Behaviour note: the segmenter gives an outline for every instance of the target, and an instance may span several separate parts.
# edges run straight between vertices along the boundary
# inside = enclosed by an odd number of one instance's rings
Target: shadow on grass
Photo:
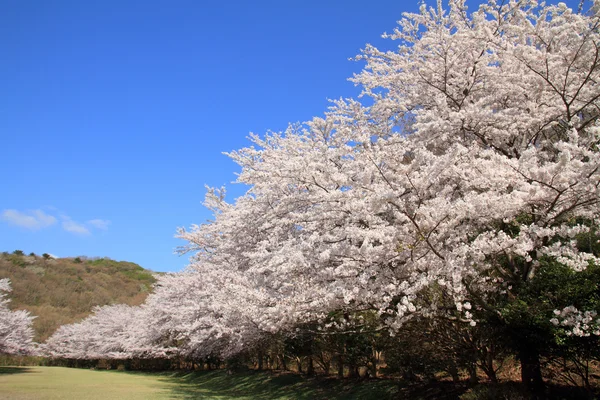
[[[436,381],[431,383],[426,383],[420,382],[401,386],[397,398],[405,399],[424,400],[429,400],[440,399],[449,400],[460,399],[461,397],[470,388],[466,382],[455,383],[450,381]]]
[[[0,366],[0,375],[16,374],[25,373],[30,373],[34,372],[31,368],[23,367],[16,367]]]
[[[481,383],[469,389],[461,398],[461,400],[487,400],[498,399],[527,400],[535,398],[525,387],[521,382],[508,381],[494,384],[490,383]],[[583,387],[565,386],[555,384],[547,383],[545,389],[544,393],[538,394],[538,398],[549,400],[575,400],[598,399],[598,393],[593,393],[586,391]]]
[[[173,399],[255,399],[259,400],[276,399],[291,399],[306,400],[310,399],[353,400],[380,400],[393,399],[434,400],[438,399],[447,400],[480,400],[503,399],[526,400],[533,398],[519,382],[504,382],[499,384],[483,383],[473,387],[466,382],[454,383],[450,381],[436,381],[431,383],[419,382],[404,385],[401,380],[374,379],[359,381],[345,380],[341,381],[335,378],[318,377],[312,378],[291,373],[264,372],[250,371],[236,373],[229,375],[224,371],[174,373],[169,379],[178,384],[171,392]],[[557,400],[597,399],[586,392],[582,388],[548,385],[542,398]]]
[[[346,399],[383,400],[395,398],[398,392],[398,385],[392,381],[375,379],[358,382],[342,381],[332,378],[318,377],[310,378],[291,373],[246,371],[228,375],[226,371],[218,371],[194,372],[174,374],[164,378],[178,385],[172,390],[172,398],[179,399],[219,398],[268,400],[273,399],[296,399],[300,400],[317,399]]]
[[[229,374],[224,370],[211,371],[150,373],[171,386],[169,399],[245,399],[268,400],[284,399],[311,400],[329,399],[334,400],[376,400],[399,399],[424,400],[445,399],[480,400],[503,399],[527,400],[532,398],[520,382],[503,382],[498,384],[482,383],[471,387],[465,382],[455,383],[447,381],[404,383],[400,380],[384,379],[371,379],[359,381],[344,380],[328,377],[308,377],[292,373],[272,371],[266,372],[246,371]],[[600,398],[586,392],[581,388],[569,387],[549,384],[543,397],[552,400],[571,400]],[[149,375],[142,372],[126,372],[127,373]]]

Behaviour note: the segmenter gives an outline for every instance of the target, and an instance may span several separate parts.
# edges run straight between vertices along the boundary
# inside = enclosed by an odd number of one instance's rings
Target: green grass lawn
[[[354,382],[341,382],[335,379],[309,379],[293,374],[278,374],[249,371],[229,375],[224,371],[216,371],[185,373],[145,373],[110,371],[100,371],[54,367],[0,367],[0,399],[29,400],[81,399],[100,400],[125,399],[129,400],[180,399],[337,399],[370,399],[383,400],[394,397],[398,387],[389,381],[372,380],[358,383]]]
[[[5,399],[25,400],[84,399],[94,400],[98,399],[149,399],[169,399],[176,384],[152,375],[132,375],[123,373],[54,367],[0,367],[0,398]]]

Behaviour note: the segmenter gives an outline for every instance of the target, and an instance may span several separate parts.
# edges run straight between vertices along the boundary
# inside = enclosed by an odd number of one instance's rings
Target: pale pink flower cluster
[[[575,306],[569,306],[559,310],[554,310],[555,317],[550,320],[554,326],[564,327],[568,336],[575,335],[573,336],[588,337],[593,334],[593,335],[600,336],[600,320],[596,311],[579,311]]]
[[[6,298],[6,294],[12,290],[9,279],[0,279],[0,354],[31,354],[34,350],[33,338],[34,332],[32,327],[33,317],[27,311],[21,310],[11,311],[8,306],[10,300]]]

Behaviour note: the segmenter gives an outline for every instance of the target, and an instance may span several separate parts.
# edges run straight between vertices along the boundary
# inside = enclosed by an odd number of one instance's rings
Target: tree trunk
[[[474,363],[469,363],[467,367],[469,374],[469,382],[470,384],[474,384],[478,383],[479,379],[477,375],[477,365]]]
[[[376,351],[373,351],[372,357],[371,358],[370,373],[371,377],[375,378],[377,377],[378,369],[378,355]]]
[[[349,378],[352,379],[356,379],[360,378],[359,367],[356,365],[353,364],[349,366]]]
[[[343,379],[344,377],[344,360],[342,355],[339,355],[337,361],[338,373],[337,371],[338,378]]]
[[[496,371],[494,368],[493,362],[493,358],[489,355],[486,361],[486,363],[485,368],[482,368],[490,380],[492,384],[497,384],[498,382]]]
[[[489,347],[485,346],[480,351],[480,366],[481,368],[493,384],[497,384],[498,382],[496,371],[494,367],[494,350],[493,345]]]
[[[312,356],[308,356],[308,362],[307,371],[307,375],[311,376],[314,375],[314,365]]]
[[[455,383],[459,383],[460,381],[460,377],[458,367],[453,363],[449,366],[448,371],[452,378],[454,384]]]
[[[536,349],[532,348],[528,349],[522,348],[519,353],[519,357],[521,365],[521,376],[522,382],[534,395],[539,396],[544,394],[544,384],[541,372],[540,357]]]
[[[324,371],[326,375],[330,375],[330,362],[328,361],[324,363]]]
[[[279,356],[281,369],[283,369],[285,371],[289,370],[288,369],[285,357],[286,356],[282,354],[280,355]]]
[[[258,351],[258,370],[263,370],[263,353],[262,351]]]

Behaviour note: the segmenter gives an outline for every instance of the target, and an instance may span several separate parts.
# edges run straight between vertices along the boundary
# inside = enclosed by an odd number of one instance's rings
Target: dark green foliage
[[[597,310],[600,306],[600,266],[591,265],[585,271],[574,271],[568,267],[549,260],[541,260],[538,272],[528,284],[517,288],[513,292],[515,296],[507,299],[499,309],[507,328],[510,337],[514,339],[513,346],[519,346],[520,343],[527,342],[529,346],[537,346],[541,352],[555,345],[560,345],[565,336],[560,333],[560,329],[554,326],[550,321],[554,316],[553,311],[572,305],[581,310]]]

